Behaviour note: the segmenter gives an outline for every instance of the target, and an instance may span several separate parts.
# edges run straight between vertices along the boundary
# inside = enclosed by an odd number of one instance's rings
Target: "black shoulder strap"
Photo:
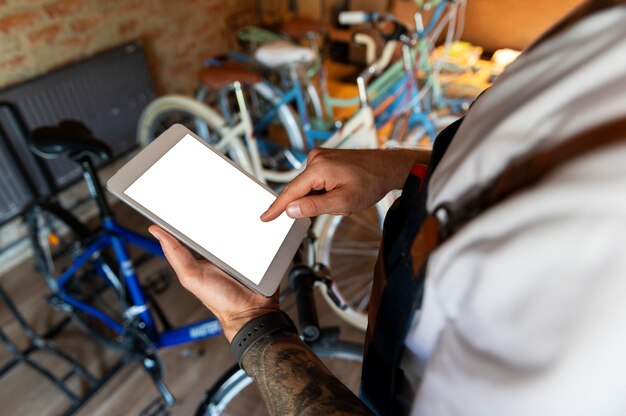
[[[578,157],[600,148],[621,142],[626,142],[626,116],[588,129],[557,145],[514,160],[500,175],[478,190],[471,190],[454,203],[443,204],[426,218],[411,247],[413,263],[413,271],[417,273],[430,253],[474,218],[514,194],[532,186],[560,166]]]

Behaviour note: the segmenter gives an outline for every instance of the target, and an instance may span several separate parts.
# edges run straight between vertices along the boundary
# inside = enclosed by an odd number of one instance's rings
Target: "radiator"
[[[35,197],[32,192],[30,187],[26,181],[27,177],[20,170],[13,152],[4,129],[0,125],[0,225],[3,221],[7,221],[21,213],[22,210],[33,202]]]
[[[142,45],[138,42],[132,42],[97,54],[89,58],[58,69],[44,75],[0,91],[0,101],[7,101],[16,105],[21,111],[29,129],[33,130],[40,126],[57,124],[61,119],[74,119],[83,122],[93,133],[95,137],[107,142],[114,152],[114,159],[118,158],[136,147],[136,130],[139,117],[142,111],[155,96]],[[41,196],[48,196],[54,192],[65,189],[80,178],[80,167],[66,157],[44,162],[53,186],[46,182],[44,172],[28,149],[23,135],[5,111],[0,110],[0,133],[13,149]],[[12,156],[0,139],[0,226],[19,215],[33,199],[21,173],[11,161]]]

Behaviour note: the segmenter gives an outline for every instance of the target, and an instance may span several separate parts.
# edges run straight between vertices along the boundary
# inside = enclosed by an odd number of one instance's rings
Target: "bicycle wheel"
[[[225,154],[249,172],[253,172],[249,156],[240,137],[231,135],[225,140],[222,133],[227,129],[226,122],[218,113],[206,105],[192,98],[179,95],[166,95],[155,100],[148,105],[141,115],[138,125],[137,135],[140,146],[144,147],[175,123],[184,125],[218,150]]]
[[[66,269],[72,265],[75,257],[84,251],[84,244],[93,233],[88,229],[70,213],[55,204],[44,203],[27,212],[26,218],[29,237],[32,247],[37,269],[44,277],[52,293],[49,299],[53,306],[69,314],[80,328],[95,340],[105,345],[120,348],[127,348],[125,337],[96,316],[77,306],[78,302],[103,314],[121,325],[125,308],[125,299],[124,290],[115,266],[107,252],[96,252],[85,265],[72,274],[60,288],[57,279]]]
[[[253,85],[252,105],[251,114],[254,120],[259,120],[273,108],[277,114],[273,124],[279,126],[279,129],[262,132],[267,139],[279,141],[280,137],[274,136],[287,136],[288,141],[291,148],[297,151],[306,151],[307,147],[306,141],[300,127],[299,119],[291,108],[287,104],[281,103],[281,97],[267,82],[259,82]]]
[[[283,145],[298,151],[304,151],[307,146],[296,115],[288,105],[280,102],[281,98],[279,93],[268,82],[258,82],[245,90],[247,98],[248,109],[254,126],[257,137],[278,142],[284,141]],[[209,94],[209,88],[200,85],[195,94],[195,99],[208,105],[211,97],[217,100],[215,104],[220,110],[222,117],[230,121],[234,120],[238,111],[238,104],[234,98],[227,90],[223,89],[214,94]],[[271,110],[275,110],[275,116],[269,124],[260,129],[259,121]]]
[[[382,236],[382,224],[386,212],[398,194],[391,193],[375,206],[360,212],[356,212],[349,216],[341,216],[325,215],[318,218],[314,225],[314,233],[317,237],[316,262],[326,265],[330,270],[333,282],[330,289],[343,305],[338,305],[324,287],[318,286],[324,299],[341,318],[357,328],[363,330],[367,329],[367,315],[373,279],[373,273]]]
[[[308,108],[310,107],[315,118],[322,120],[326,119],[321,99],[317,90],[315,86],[310,82],[308,82],[305,89],[303,89],[304,97]]]
[[[306,158],[306,152],[307,146],[296,115],[288,104],[281,102],[282,97],[280,91],[275,89],[268,82],[259,82],[245,89],[248,113],[254,129],[261,164],[264,169],[280,172],[289,171],[301,168]],[[227,114],[234,119],[238,118],[239,105],[236,101],[232,103],[233,94],[224,95],[219,93],[219,107],[223,115]],[[275,189],[279,189],[282,184],[269,184]],[[198,90],[196,97],[203,97],[202,91]]]
[[[232,416],[243,415],[247,416],[268,415],[266,407],[257,388],[253,383],[253,379],[236,365],[229,370],[224,375],[207,393],[196,412],[196,416],[215,416],[219,415]],[[356,344],[339,342],[333,345],[324,345],[312,346],[313,350],[329,369],[337,377],[357,395],[360,382],[360,378],[362,358],[362,347]]]

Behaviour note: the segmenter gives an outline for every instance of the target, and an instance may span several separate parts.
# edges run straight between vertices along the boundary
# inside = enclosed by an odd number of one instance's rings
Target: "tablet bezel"
[[[296,219],[258,285],[235,270],[210,252],[203,248],[181,232],[148,209],[127,195],[125,191],[166,153],[187,135],[193,137],[245,175],[276,196],[273,190],[237,165],[231,160],[211,146],[187,128],[179,124],[174,124],[117,171],[107,182],[107,189],[118,198],[167,231],[187,246],[216,265],[228,274],[247,287],[267,297],[272,296],[285,276],[300,244],[312,223],[308,218]]]

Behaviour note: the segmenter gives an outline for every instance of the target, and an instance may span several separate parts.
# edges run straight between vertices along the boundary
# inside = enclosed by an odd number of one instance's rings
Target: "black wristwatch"
[[[235,356],[240,366],[243,357],[248,350],[257,342],[261,339],[272,334],[285,331],[297,334],[297,329],[290,317],[284,311],[278,310],[263,315],[252,320],[242,327],[232,339],[230,347],[231,351]]]

